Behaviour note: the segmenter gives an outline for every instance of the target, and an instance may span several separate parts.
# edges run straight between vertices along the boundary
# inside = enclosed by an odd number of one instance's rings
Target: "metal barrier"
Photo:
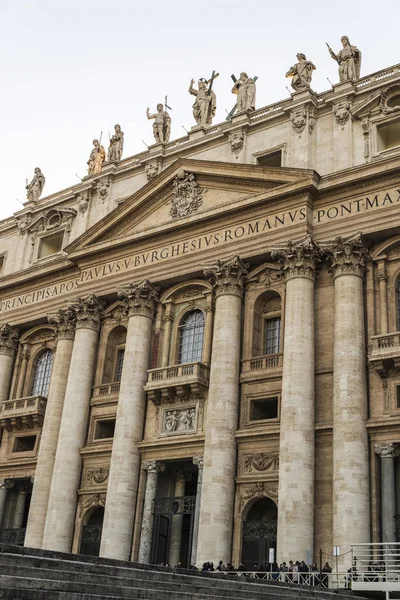
[[[385,593],[388,600],[391,592],[400,592],[400,542],[392,542],[390,543],[372,543],[356,544],[352,545],[352,564],[351,568],[352,588],[355,591],[380,591]]]

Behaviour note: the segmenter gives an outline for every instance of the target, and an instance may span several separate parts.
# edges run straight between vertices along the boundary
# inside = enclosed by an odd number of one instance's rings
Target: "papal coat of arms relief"
[[[171,205],[170,214],[173,219],[188,216],[198,211],[203,202],[203,194],[207,191],[198,185],[193,174],[187,173],[182,170],[177,175],[173,181],[173,196],[170,201]]]

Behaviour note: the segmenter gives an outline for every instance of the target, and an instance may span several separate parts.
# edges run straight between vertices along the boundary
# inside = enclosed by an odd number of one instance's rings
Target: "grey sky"
[[[336,51],[340,49],[340,36],[345,35],[363,51],[362,76],[400,62],[398,47],[399,0],[358,0],[328,3],[323,0],[253,0],[248,2],[235,0],[203,0],[199,2],[172,0],[145,2],[134,0],[35,0],[0,0],[0,73],[2,88],[0,103],[1,137],[0,151],[1,183],[0,218],[4,218],[23,208],[17,200],[25,201],[25,178],[32,179],[34,166],[40,166],[46,177],[44,196],[77,183],[75,173],[84,176],[92,140],[103,131],[103,143],[108,147],[108,133],[119,122],[125,134],[124,158],[144,150],[143,141],[153,144],[151,121],[146,118],[146,106],[153,112],[167,93],[172,109],[172,139],[185,135],[182,124],[188,129],[195,124],[190,110],[194,100],[187,90],[191,78],[208,77],[214,68],[221,73],[214,87],[217,96],[217,114],[214,124],[222,121],[235,102],[230,75],[245,70],[250,76],[257,75],[257,108],[288,97],[286,71],[296,60],[296,52],[304,52],[316,65],[312,86],[317,93],[330,88],[327,78],[337,83],[337,65],[329,56],[325,41]]]

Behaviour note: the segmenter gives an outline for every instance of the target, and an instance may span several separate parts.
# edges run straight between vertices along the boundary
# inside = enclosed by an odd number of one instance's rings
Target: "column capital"
[[[205,277],[209,279],[214,288],[216,297],[224,295],[235,295],[241,297],[243,296],[244,283],[244,279],[248,272],[249,264],[243,262],[238,255],[224,261],[219,260],[215,263],[205,267],[203,272]]]
[[[323,246],[324,251],[327,255],[331,266],[331,270],[334,279],[341,275],[355,275],[363,278],[366,262],[369,257],[368,246],[361,233],[349,238],[337,237],[334,241]]]
[[[321,260],[321,251],[319,247],[314,241],[310,234],[296,241],[288,241],[283,247],[272,249],[271,256],[278,259],[281,264],[281,268],[285,275],[286,280],[294,278],[306,278],[315,280],[315,274],[316,266]]]
[[[10,479],[4,478],[2,479],[0,479],[0,489],[10,489],[14,487],[14,481]]]
[[[198,467],[199,470],[203,469],[204,459],[204,457],[202,456],[194,456],[192,459],[193,464]]]
[[[96,330],[94,331],[99,331],[101,322],[101,316],[105,303],[92,293],[86,298],[78,298],[70,307],[74,312],[77,320],[76,327],[78,329],[82,329],[86,328]]]
[[[71,308],[69,307],[65,309],[59,309],[54,313],[47,316],[48,321],[51,325],[55,326],[56,331],[57,341],[61,339],[68,339],[73,340],[74,338],[77,321],[76,312]]]
[[[19,334],[19,330],[13,327],[6,323],[0,324],[0,354],[4,354],[12,356],[15,356],[18,345]]]
[[[151,461],[143,461],[142,465],[142,469],[147,471],[149,475],[150,474],[153,473],[157,473],[165,471],[165,463],[163,463],[159,461],[153,460],[149,460]]]
[[[130,283],[127,287],[121,288],[118,289],[118,296],[123,299],[129,311],[129,316],[138,315],[145,316],[153,319],[159,297],[159,286],[155,286],[148,280],[144,280],[137,284]]]
[[[399,449],[397,445],[393,443],[378,443],[374,445],[374,452],[382,458],[380,459],[387,458],[394,458],[400,455]]]

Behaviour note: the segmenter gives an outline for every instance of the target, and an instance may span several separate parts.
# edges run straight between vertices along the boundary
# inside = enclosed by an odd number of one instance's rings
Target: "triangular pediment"
[[[318,176],[312,170],[261,167],[263,166],[186,159],[179,159],[135,193],[68,246],[65,250],[70,257],[79,256],[83,251],[98,250],[155,235],[166,234],[177,229],[214,218],[219,220],[223,214],[242,209],[249,203],[260,201],[268,196],[273,200],[283,194],[292,193],[316,183]]]

